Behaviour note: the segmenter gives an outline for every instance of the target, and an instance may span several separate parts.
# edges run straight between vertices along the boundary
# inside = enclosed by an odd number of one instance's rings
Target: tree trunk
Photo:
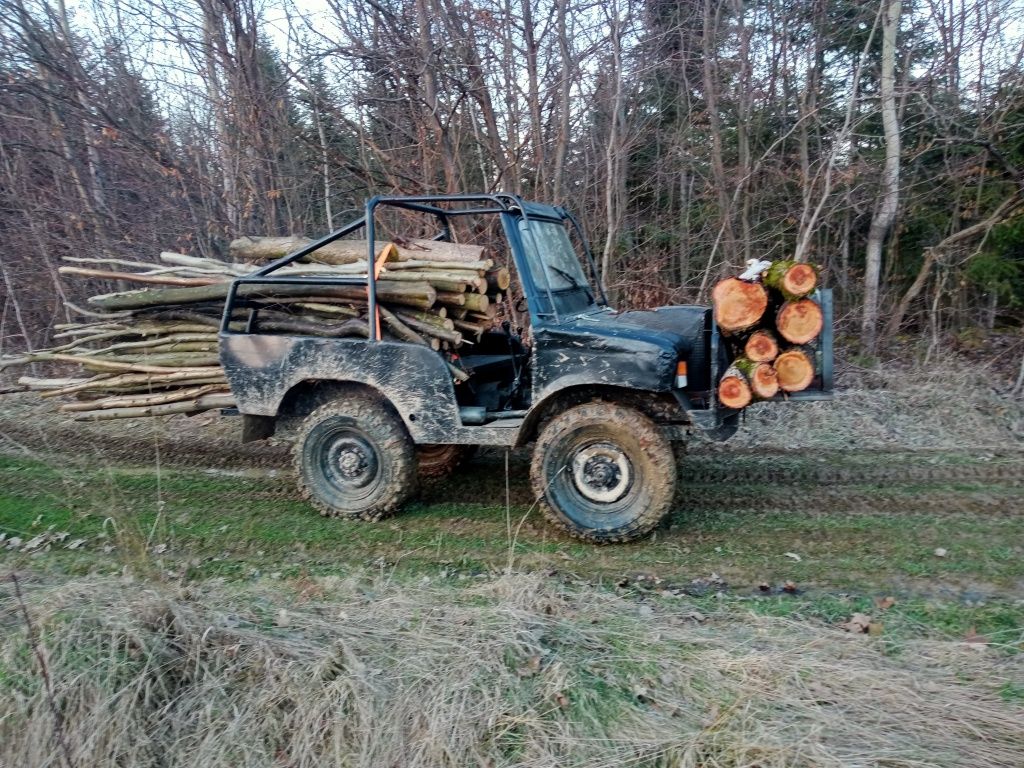
[[[867,240],[862,338],[865,348],[873,354],[876,346],[879,304],[879,286],[883,243],[895,219],[899,203],[900,149],[900,138],[895,99],[895,67],[896,41],[900,18],[901,0],[883,0],[882,26],[883,37],[880,88],[881,107],[885,144],[885,160],[882,183],[883,198],[872,219]]]

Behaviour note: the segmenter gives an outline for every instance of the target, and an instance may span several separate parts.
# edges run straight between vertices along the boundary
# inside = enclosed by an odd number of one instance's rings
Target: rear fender
[[[405,343],[377,342],[349,339],[330,339],[278,335],[230,334],[221,336],[220,357],[240,413],[249,416],[277,417],[288,392],[307,382],[346,382],[366,386],[379,393],[400,416],[415,442],[444,443],[462,425],[455,397],[453,380],[443,360],[431,348]]]

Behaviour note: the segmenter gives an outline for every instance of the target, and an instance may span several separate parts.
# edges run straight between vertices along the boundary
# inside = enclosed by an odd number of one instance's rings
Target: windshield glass
[[[590,295],[590,289],[579,259],[573,247],[564,224],[533,220],[528,223],[520,219],[520,227],[523,232],[523,241],[538,290],[543,292],[550,286],[551,292],[582,288]]]

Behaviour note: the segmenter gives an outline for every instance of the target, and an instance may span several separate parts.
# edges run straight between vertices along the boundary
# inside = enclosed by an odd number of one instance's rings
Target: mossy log
[[[774,261],[763,274],[762,279],[765,285],[777,291],[788,301],[792,301],[805,297],[816,289],[818,282],[818,273],[816,268],[810,264],[788,260]]]
[[[746,358],[740,358],[734,361],[734,366],[740,370],[744,375],[755,399],[764,400],[770,399],[778,394],[779,388],[778,377],[772,365],[766,362],[756,362]]]
[[[824,319],[822,309],[817,303],[810,299],[801,299],[794,301],[788,301],[779,308],[776,317],[776,328],[780,336],[792,344],[803,345],[815,339],[822,331]]]
[[[754,327],[760,322],[768,305],[768,293],[761,284],[743,281],[736,278],[728,278],[719,282],[712,291],[715,321],[723,333],[728,335],[742,332]]]

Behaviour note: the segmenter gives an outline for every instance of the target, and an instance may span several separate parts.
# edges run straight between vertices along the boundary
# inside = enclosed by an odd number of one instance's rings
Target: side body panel
[[[330,339],[282,335],[228,334],[220,338],[220,358],[240,412],[247,415],[276,416],[284,396],[295,385],[311,380],[352,382],[364,384],[382,393],[401,415],[415,441],[419,443],[449,442],[454,430],[462,429],[451,376],[439,355],[428,348],[405,343],[373,342],[356,339]]]

